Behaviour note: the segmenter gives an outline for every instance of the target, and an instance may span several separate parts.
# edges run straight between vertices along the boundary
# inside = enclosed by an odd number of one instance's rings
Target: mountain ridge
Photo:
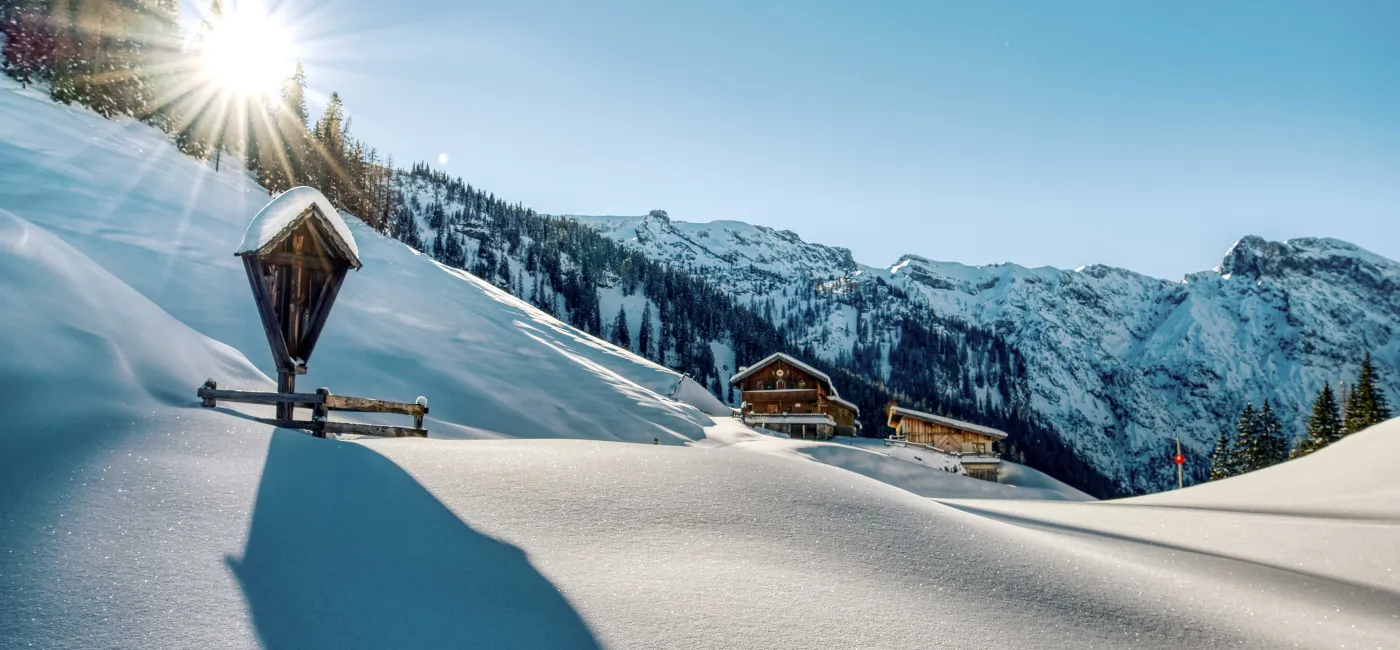
[[[567,216],[665,263],[686,267],[755,305],[781,303],[797,284],[885,283],[908,293],[907,312],[949,316],[995,332],[1026,356],[1031,383],[1031,408],[1101,471],[1136,491],[1161,489],[1175,482],[1174,470],[1157,457],[1167,457],[1166,444],[1179,432],[1199,480],[1210,445],[1246,402],[1274,401],[1292,435],[1300,433],[1311,396],[1322,384],[1349,377],[1364,351],[1376,352],[1388,387],[1397,375],[1400,340],[1394,324],[1400,321],[1400,264],[1350,242],[1324,237],[1299,237],[1276,243],[1255,235],[1242,236],[1227,251],[1218,267],[1169,280],[1103,264],[1088,264],[1072,270],[1005,263],[976,266],[906,254],[885,268],[857,264],[847,249],[806,242],[788,232],[732,221],[689,223],[655,213],[637,217]],[[874,346],[888,356],[899,336],[863,333],[859,310],[844,331],[857,333],[832,345],[813,345],[819,355],[836,360],[843,348]],[[888,357],[881,362],[884,382],[896,383]],[[805,338],[817,344],[825,337],[809,330]]]

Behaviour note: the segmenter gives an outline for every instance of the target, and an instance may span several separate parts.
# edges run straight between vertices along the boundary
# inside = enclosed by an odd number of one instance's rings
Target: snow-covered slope
[[[1351,379],[1364,352],[1375,354],[1385,386],[1395,387],[1400,373],[1400,264],[1336,239],[1298,239],[1280,243],[1247,236],[1230,249],[1219,268],[1172,282],[1106,266],[1089,266],[1072,271],[1005,264],[975,267],[907,255],[887,269],[857,265],[845,249],[804,242],[792,233],[729,221],[685,223],[654,214],[643,217],[574,217],[662,261],[694,270],[757,304],[772,302],[780,307],[767,312],[780,322],[794,289],[814,282],[836,287],[844,283],[885,283],[905,291],[881,293],[881,304],[852,306],[839,290],[826,292],[833,300],[811,302],[819,311],[799,338],[832,360],[860,345],[887,355],[898,340],[897,321],[908,316],[956,318],[999,335],[1025,360],[1029,409],[1103,474],[1131,492],[1164,489],[1175,482],[1174,468],[1163,462],[1173,437],[1180,434],[1198,479],[1204,479],[1205,461],[1218,433],[1229,425],[1247,401],[1271,400],[1292,433],[1300,434],[1310,400],[1323,383]]]
[[[398,243],[382,238],[351,218],[365,268],[349,275],[301,388],[327,386],[337,393],[409,401],[423,393],[431,402],[430,430],[436,435],[475,437],[566,437],[675,443],[701,436],[710,419],[704,413],[664,399],[680,378],[673,372],[593,339],[463,272],[439,266]],[[108,122],[6,90],[0,125],[0,206],[57,235],[184,324],[243,353],[268,374],[274,371],[242,267],[234,255],[250,218],[270,198],[239,172],[216,174],[171,149],[160,134],[142,125]],[[192,394],[200,379],[177,392]],[[723,412],[717,401],[709,402],[708,411]]]
[[[1051,530],[1023,523],[1041,511],[1012,516],[936,501],[812,459],[823,453],[789,440],[765,449],[733,422],[663,398],[676,375],[570,329],[467,275],[447,270],[350,222],[366,268],[350,277],[304,385],[403,400],[423,391],[433,398],[432,440],[325,441],[256,423],[238,411],[200,409],[191,393],[206,376],[236,387],[270,387],[248,358],[266,367],[265,345],[232,253],[248,217],[267,198],[237,173],[218,174],[175,153],[154,131],[46,103],[0,81],[0,307],[6,328],[0,347],[0,647],[131,648],[168,647],[768,648],[1083,647],[1382,647],[1400,636],[1394,587],[1381,582],[1397,540],[1393,508],[1363,536],[1329,534],[1328,552],[1299,556],[1295,566],[1261,566],[1240,548],[1195,552],[1088,526]],[[1392,424],[1271,472],[1346,472],[1323,462],[1333,450],[1379,458],[1396,435]],[[1345,486],[1347,503],[1393,504],[1394,477],[1368,469]],[[1252,554],[1282,539],[1342,530],[1333,515],[1280,520]],[[939,475],[942,495],[966,496],[971,480]],[[912,464],[848,446],[888,481],[880,463]],[[1250,523],[1226,512],[1209,534]],[[1357,587],[1354,557],[1377,573]],[[1105,509],[1160,514],[1157,507],[1130,503]],[[689,445],[615,443],[652,438]]]

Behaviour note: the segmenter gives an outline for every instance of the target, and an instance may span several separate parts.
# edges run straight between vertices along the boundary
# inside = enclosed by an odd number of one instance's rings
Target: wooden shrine
[[[295,377],[304,373],[348,270],[362,268],[354,238],[334,207],[313,187],[296,187],[274,198],[253,218],[236,255],[242,259],[277,370],[278,382],[276,393],[220,390],[212,379],[197,391],[204,407],[214,407],[219,400],[276,405],[275,418],[267,421],[278,426],[307,429],[320,436],[330,433],[389,436],[427,436],[421,422],[428,411],[425,397],[410,404],[332,395],[325,387],[313,393],[295,393]],[[334,422],[326,420],[328,410],[406,414],[414,417],[413,428]],[[311,408],[314,418],[309,421],[297,421],[294,414],[297,407]]]

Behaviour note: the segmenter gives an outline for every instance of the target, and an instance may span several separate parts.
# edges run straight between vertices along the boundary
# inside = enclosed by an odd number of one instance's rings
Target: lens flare
[[[290,39],[285,29],[258,5],[251,3],[240,3],[226,15],[210,17],[201,36],[200,49],[203,70],[212,82],[234,92],[246,95],[271,94],[293,70],[294,60]]]

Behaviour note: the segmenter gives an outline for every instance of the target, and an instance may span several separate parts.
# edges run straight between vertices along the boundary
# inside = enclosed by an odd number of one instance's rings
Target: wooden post
[[[278,369],[278,393],[295,393],[295,374],[291,369]],[[276,406],[276,419],[281,420],[294,420],[294,408],[295,404],[292,402],[279,402]]]
[[[326,421],[328,414],[328,409],[324,399],[330,395],[329,389],[325,387],[321,387],[316,390],[316,394],[321,396],[322,402],[313,407],[313,421]]]
[[[1177,461],[1179,485],[1179,489],[1184,488],[1183,469],[1183,463]],[[1176,438],[1177,456],[1181,457],[1181,447],[1179,438],[1179,434]]]

